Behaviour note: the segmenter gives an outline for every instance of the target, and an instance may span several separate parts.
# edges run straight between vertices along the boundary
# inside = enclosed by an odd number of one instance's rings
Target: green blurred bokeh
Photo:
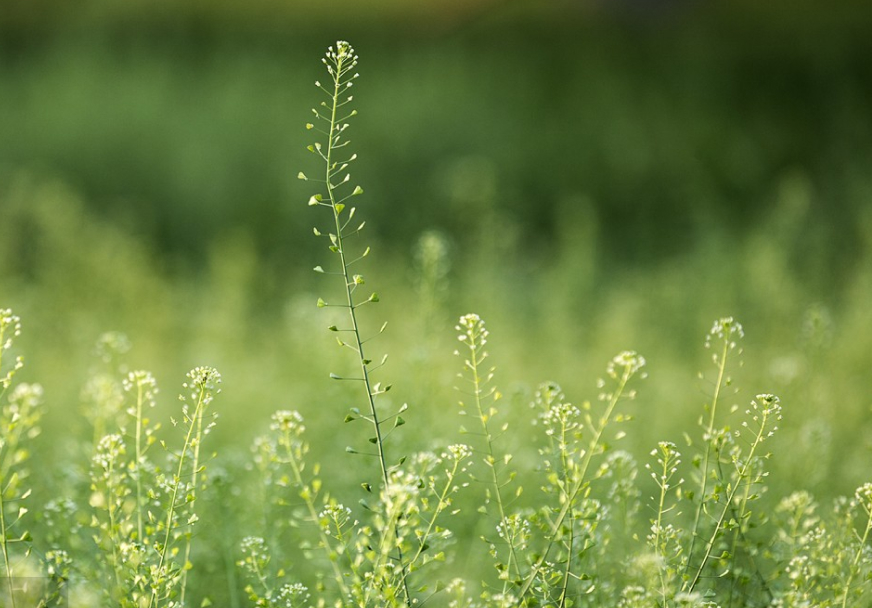
[[[101,332],[124,331],[134,344],[129,365],[154,370],[163,390],[162,417],[169,418],[184,371],[198,364],[216,365],[226,378],[214,448],[230,463],[242,457],[275,408],[299,408],[309,419],[316,456],[347,489],[361,482],[343,446],[360,440],[351,426],[336,430],[355,395],[326,376],[352,365],[323,329],[332,321],[313,304],[339,287],[310,269],[330,259],[311,231],[321,218],[305,204],[312,190],[296,173],[317,170],[304,126],[318,98],[319,58],[335,38],[350,39],[361,58],[351,139],[360,157],[354,177],[367,191],[360,204],[373,254],[363,272],[383,299],[366,320],[375,329],[386,319],[391,327],[375,348],[392,356],[383,374],[395,385],[392,399],[412,405],[403,446],[433,447],[454,440],[459,420],[442,414],[456,402],[453,324],[458,315],[476,310],[489,322],[498,381],[522,426],[535,384],[552,378],[577,402],[596,397],[595,381],[613,353],[638,349],[650,363],[624,447],[642,458],[658,439],[678,440],[693,428],[709,389],[696,375],[710,367],[702,340],[715,317],[734,315],[748,333],[735,403],[743,405],[758,392],[777,392],[785,402],[785,422],[772,482],[775,492],[803,486],[825,496],[848,492],[870,477],[872,332],[872,6],[868,2],[804,3],[609,1],[275,2],[7,2],[0,16],[0,304],[22,315],[26,327],[17,347],[28,358],[27,379],[45,384],[50,414],[40,446],[47,459],[67,454],[61,437],[90,437],[79,399]]]

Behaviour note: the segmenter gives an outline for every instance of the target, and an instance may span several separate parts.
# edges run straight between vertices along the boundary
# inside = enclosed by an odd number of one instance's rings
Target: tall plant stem
[[[303,479],[301,467],[294,455],[290,445],[290,437],[286,436],[285,441],[285,447],[287,460],[291,467],[294,477],[294,481],[301,489],[301,495],[306,505],[309,516],[318,529],[320,540],[331,564],[334,577],[341,592],[343,597],[350,597],[350,592],[344,580],[343,574],[337,563],[330,557],[331,549],[329,538],[319,523],[319,517],[315,506],[314,499]]]
[[[372,384],[367,360],[364,353],[364,345],[356,312],[358,305],[354,300],[354,289],[357,284],[351,275],[344,245],[343,226],[340,213],[345,209],[340,204],[335,191],[337,186],[331,181],[336,173],[333,156],[339,138],[340,130],[337,120],[340,94],[343,87],[342,77],[348,69],[343,63],[343,56],[339,56],[335,69],[332,73],[334,86],[331,101],[327,149],[324,157],[326,161],[325,180],[329,203],[332,210],[336,229],[335,238],[335,246],[340,258],[345,289],[346,300],[355,344],[353,348],[357,353],[376,440],[377,454],[383,482],[387,488],[389,480],[389,471],[387,467],[383,435],[375,401],[376,392]],[[411,607],[411,596],[409,592],[406,577],[406,568],[402,548],[397,546],[397,561],[402,569],[401,577],[405,602]]]
[[[197,420],[201,415],[206,394],[206,387],[200,387],[196,408],[192,415],[182,450],[179,456],[179,462],[173,482],[173,488],[165,525],[166,530],[163,544],[161,548],[159,562],[157,568],[158,576],[162,576],[161,572],[168,552],[171,535],[173,528],[173,522],[180,484],[184,468],[185,458],[190,447],[194,431],[197,426]],[[148,607],[150,608],[156,604],[157,588],[153,585]]]
[[[476,408],[482,427],[485,439],[487,452],[485,461],[491,473],[491,482],[494,487],[494,494],[497,505],[501,526],[505,526],[507,521],[501,487],[497,470],[493,444],[493,438],[488,425],[489,414],[484,411],[482,379],[478,367],[486,355],[479,357],[477,341],[473,340],[469,345],[471,352],[469,362],[473,383],[473,392]],[[517,557],[514,544],[511,540],[508,540],[509,552],[509,561],[505,575],[509,576],[509,571],[513,565],[519,577],[520,575],[520,564]],[[508,588],[508,580],[504,580],[504,586],[503,593]]]
[[[197,495],[200,464],[200,447],[203,436],[203,408],[198,406],[196,417],[196,431],[193,443],[192,468],[192,490],[189,508],[193,511]],[[191,544],[192,546],[190,535],[186,540],[185,552],[181,578],[180,602],[183,607],[185,604],[185,600],[187,577],[190,562]]]
[[[551,526],[548,541],[545,548],[526,577],[520,591],[520,596],[523,606],[527,605],[526,595],[530,590],[539,572],[556,540],[564,522],[570,513],[579,494],[586,485],[586,474],[593,456],[600,446],[602,435],[625,388],[632,374],[630,368],[625,368],[619,381],[618,386],[611,396],[603,415],[580,465],[578,478],[572,487],[560,511]]]
[[[13,584],[13,579],[11,565],[9,560],[8,543],[8,532],[5,514],[5,503],[3,498],[5,486],[5,476],[0,476],[0,534],[2,534],[2,543],[0,543],[4,560],[4,567],[10,596],[11,608],[16,608],[15,603],[15,596]]]
[[[751,446],[749,453],[742,467],[738,472],[736,483],[731,485],[726,494],[725,503],[714,528],[706,543],[702,559],[694,575],[686,587],[687,592],[693,592],[711,555],[714,544],[726,518],[727,513],[731,511],[733,503],[740,487],[749,483],[750,472],[757,447],[761,444],[764,438],[767,416],[764,412],[762,423],[755,439]]]
[[[15,598],[11,565],[9,560],[8,541],[8,531],[5,515],[5,501],[4,497],[6,486],[6,456],[15,453],[14,435],[5,441],[5,445],[0,444],[0,534],[2,538],[0,544],[4,560],[4,567],[11,600],[11,608],[15,608]],[[1,324],[0,329],[0,372],[2,372],[2,358],[5,341],[5,324]],[[5,393],[6,388],[5,383],[0,390],[0,397]]]
[[[710,415],[704,438],[705,442],[705,450],[701,472],[700,492],[695,513],[688,556],[683,576],[686,579],[690,569],[696,543],[699,533],[699,529],[706,493],[708,489],[708,482],[710,462],[712,450],[712,438],[717,407],[725,376],[727,357],[730,347],[729,335],[724,341],[723,347],[719,361],[717,379],[710,409]]]
[[[143,455],[141,443],[142,427],[142,408],[144,397],[142,384],[137,382],[136,428],[135,432],[136,466],[136,504],[137,526],[137,542],[143,543],[143,530],[142,513],[143,509],[142,496],[142,484],[141,482]]]
[[[848,578],[846,582],[841,604],[842,608],[848,607],[848,597],[850,590],[857,568],[864,553],[869,536],[872,531],[872,508],[867,511],[869,517],[863,535],[859,540],[860,542],[856,553],[853,558]]]

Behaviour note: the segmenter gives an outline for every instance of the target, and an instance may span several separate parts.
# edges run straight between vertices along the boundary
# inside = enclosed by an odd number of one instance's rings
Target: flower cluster
[[[724,341],[729,349],[732,350],[736,348],[737,344],[736,340],[744,337],[744,331],[742,325],[731,317],[725,317],[715,321],[706,338],[705,345],[706,348],[711,348],[712,342],[716,339]]]
[[[471,313],[460,317],[459,324],[454,328],[459,332],[458,340],[470,347],[481,347],[486,344],[489,333],[485,326],[485,324],[478,314]]]
[[[609,363],[606,370],[607,374],[613,379],[617,379],[621,377],[629,377],[634,375],[646,365],[646,359],[634,351],[623,351],[614,357]]]
[[[271,418],[272,422],[270,426],[271,430],[289,434],[297,437],[301,435],[305,432],[305,428],[302,415],[298,411],[280,410],[274,413]]]

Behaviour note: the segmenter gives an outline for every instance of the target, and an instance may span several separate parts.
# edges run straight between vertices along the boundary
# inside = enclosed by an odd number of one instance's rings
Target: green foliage
[[[9,597],[15,578],[40,573],[48,580],[43,606],[113,606],[145,608],[221,605],[270,608],[444,606],[455,608],[620,606],[625,607],[851,606],[869,603],[872,484],[861,485],[850,498],[820,501],[799,488],[783,499],[770,498],[770,472],[787,470],[791,446],[779,443],[782,399],[764,392],[736,406],[744,328],[731,317],[718,318],[704,340],[713,368],[701,376],[707,396],[695,430],[676,415],[662,426],[671,436],[655,445],[641,479],[629,439],[645,431],[632,421],[649,411],[677,413],[647,395],[658,374],[640,385],[657,363],[628,350],[608,359],[590,400],[573,402],[561,386],[550,380],[529,391],[513,386],[501,392],[488,350],[491,333],[479,314],[463,314],[456,326],[458,364],[436,347],[439,321],[448,306],[448,243],[436,234],[425,235],[418,248],[415,310],[400,310],[435,340],[400,371],[431,366],[421,401],[438,412],[429,420],[416,408],[394,402],[391,386],[379,378],[387,358],[372,359],[373,338],[390,345],[385,323],[371,323],[365,313],[382,300],[360,273],[372,249],[360,240],[364,227],[350,201],[364,193],[347,172],[358,156],[345,150],[358,55],[342,40],[323,59],[329,78],[309,129],[321,135],[309,148],[322,165],[318,177],[298,176],[320,188],[308,201],[325,215],[325,226],[313,230],[330,254],[315,270],[335,291],[312,297],[294,323],[325,325],[344,354],[351,350],[350,373],[338,369],[312,398],[321,415],[279,408],[248,453],[235,452],[242,431],[232,428],[215,474],[204,444],[214,425],[213,401],[222,379],[214,367],[194,367],[183,386],[181,413],[161,423],[155,375],[127,368],[131,342],[119,332],[102,335],[95,353],[98,360],[81,393],[90,441],[69,441],[78,470],[33,474],[44,413],[41,386],[16,382],[23,363],[16,353],[21,321],[9,310],[0,310],[0,542]],[[812,309],[802,339],[811,359],[822,361],[832,340],[826,309]],[[441,371],[459,366],[460,405],[446,406]],[[64,493],[35,508],[45,479],[56,481]],[[314,342],[306,344],[306,358],[325,359],[329,354]],[[457,427],[466,444],[446,438],[445,427]],[[335,435],[347,453],[340,462],[335,451]],[[252,364],[234,376],[262,372]],[[237,415],[258,418],[255,409]]]

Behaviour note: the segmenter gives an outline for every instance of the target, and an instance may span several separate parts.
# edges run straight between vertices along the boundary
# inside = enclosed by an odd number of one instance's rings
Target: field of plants
[[[872,603],[872,123],[870,43],[862,34],[872,15],[860,2],[843,12],[743,6],[697,9],[677,4],[542,8],[535,3],[402,6],[383,0],[380,17],[298,5],[305,29],[291,10],[260,0],[243,12],[225,2],[179,9],[132,3],[123,9],[98,3],[74,17],[48,0],[51,18],[20,5],[1,23],[0,178],[0,607],[386,607],[854,607]]]

